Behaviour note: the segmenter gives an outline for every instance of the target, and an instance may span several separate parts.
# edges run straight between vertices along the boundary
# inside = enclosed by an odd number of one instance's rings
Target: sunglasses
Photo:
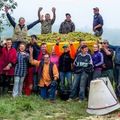
[[[103,42],[103,44],[109,44],[107,42]]]

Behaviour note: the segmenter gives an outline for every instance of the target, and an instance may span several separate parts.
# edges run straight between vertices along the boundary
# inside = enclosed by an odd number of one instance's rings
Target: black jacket
[[[104,63],[105,67],[103,67],[103,70],[106,70],[113,69],[113,55],[114,53],[112,49],[109,49],[109,50],[111,53],[111,55],[107,55],[105,51],[103,50],[105,49],[101,49],[101,53],[103,54],[104,59]]]
[[[26,52],[30,53],[29,52],[29,48],[30,46],[33,47],[33,59],[37,60],[40,50],[40,46],[36,43],[32,44],[30,43],[28,44],[27,44],[26,48]]]
[[[64,53],[60,56],[59,63],[59,71],[62,72],[71,72],[72,69],[71,66],[73,62],[72,58],[71,57],[69,52],[65,53]]]

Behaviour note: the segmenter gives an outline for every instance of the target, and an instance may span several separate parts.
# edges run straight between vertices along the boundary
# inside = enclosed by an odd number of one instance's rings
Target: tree
[[[6,25],[9,26],[10,26],[10,25],[6,17],[4,10],[5,6],[6,6],[10,9],[11,13],[12,13],[15,8],[16,10],[17,4],[18,3],[13,0],[0,0],[0,35],[4,29],[4,28]],[[1,34],[0,37],[1,39]]]

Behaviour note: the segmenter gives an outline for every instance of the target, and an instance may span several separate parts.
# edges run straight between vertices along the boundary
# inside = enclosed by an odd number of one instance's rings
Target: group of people
[[[86,89],[89,88],[90,82],[92,80],[94,80],[100,77],[108,77],[112,83],[115,82],[116,86],[116,92],[118,97],[120,97],[120,84],[119,80],[120,72],[119,74],[120,68],[120,46],[115,46],[109,45],[108,41],[104,40],[101,44],[99,42],[93,45],[92,53],[84,40],[80,40],[80,44],[78,48],[75,48],[73,43],[63,45],[63,50],[61,51],[58,41],[52,48],[52,52],[48,54],[46,43],[42,43],[41,46],[37,45],[37,38],[36,34],[31,36],[31,40],[27,45],[24,41],[20,43],[16,50],[12,44],[12,39],[8,38],[4,44],[0,46],[0,82],[1,94],[5,94],[9,90],[11,89],[11,82],[14,81],[12,93],[13,97],[21,96],[24,91],[24,94],[29,96],[33,92],[40,95],[44,99],[48,98],[52,101],[54,101],[56,96],[56,91],[60,91],[64,92],[64,90],[69,90],[69,97],[68,101],[78,98],[80,102],[84,100],[86,96]],[[114,51],[116,52],[114,61],[113,62]],[[116,70],[115,75],[113,74]]]
[[[41,23],[41,34],[47,34],[52,32],[52,26],[54,23],[56,19],[56,9],[54,6],[52,9],[53,16],[52,19],[49,13],[47,13],[44,15],[41,14],[41,12],[43,8],[41,6],[38,10],[38,20],[37,20],[32,23],[28,25],[25,25],[25,19],[22,17],[19,18],[19,24],[16,24],[12,17],[11,16],[8,11],[10,9],[6,6],[5,5],[5,10],[7,17],[11,24],[14,28],[14,34],[13,38],[14,40],[18,39],[22,39],[21,38],[25,40],[26,41],[27,41],[26,36],[27,38],[27,31],[29,30],[36,25],[36,24]],[[94,16],[93,19],[93,31],[96,36],[101,36],[103,32],[103,19],[100,13],[99,14],[99,9],[100,8],[96,7],[94,8],[93,9]],[[69,13],[67,13],[65,14],[66,18],[60,25],[59,29],[59,33],[64,34],[66,34],[70,32],[74,32],[75,30],[75,25],[73,21],[71,19],[71,14]],[[19,32],[23,32],[22,33],[20,36]],[[19,36],[15,35],[18,34],[19,34]],[[17,37],[19,38],[16,38]]]
[[[27,97],[33,93],[38,94],[44,99],[50,99],[50,101],[55,101],[57,93],[64,93],[65,90],[69,91],[69,95],[68,100],[69,101],[73,100],[77,98],[79,102],[83,101],[88,93],[89,89],[90,81],[102,77],[108,77],[112,83],[115,82],[115,88],[117,96],[120,97],[120,81],[119,83],[120,77],[120,46],[115,46],[109,45],[109,41],[105,40],[101,43],[96,42],[93,46],[92,50],[89,49],[84,39],[80,39],[79,43],[80,43],[78,48],[75,48],[74,44],[71,41],[68,46],[68,44],[63,45],[63,48],[62,52],[59,45],[59,41],[52,47],[52,51],[50,54],[47,50],[47,44],[43,43],[39,46],[37,43],[37,35],[31,35],[31,39],[32,40],[28,41],[27,36],[27,31],[40,22],[41,24],[41,34],[47,34],[52,32],[52,26],[54,23],[56,18],[55,7],[52,8],[53,16],[52,20],[49,13],[45,14],[45,20],[43,15],[41,15],[42,8],[40,7],[38,11],[38,20],[29,25],[25,26],[25,19],[21,17],[18,24],[14,21],[8,12],[8,7],[5,7],[5,11],[8,19],[14,28],[14,34],[12,39],[10,38],[6,39],[4,43],[0,47],[0,90],[1,94],[5,94],[10,90],[12,90],[12,96],[15,97],[21,96],[23,92]],[[93,8],[94,13],[93,30],[96,36],[101,36],[103,32],[103,21],[102,17],[99,13],[99,8],[95,7],[97,8]],[[59,33],[64,34],[75,31],[75,26],[71,19],[71,15],[67,12],[65,21],[60,25]],[[14,85],[11,88],[11,83]],[[115,57],[113,56],[115,52]]]

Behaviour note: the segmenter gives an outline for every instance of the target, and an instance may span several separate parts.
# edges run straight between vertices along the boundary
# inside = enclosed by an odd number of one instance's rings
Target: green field
[[[87,112],[86,114],[87,103],[86,101],[81,103],[80,103],[77,101],[70,102],[62,101],[59,99],[56,100],[56,103],[50,103],[49,101],[40,99],[38,96],[33,95],[29,97],[23,96],[24,97],[14,98],[9,95],[5,95],[7,96],[1,96],[0,99],[0,120],[81,120],[117,120],[117,118],[115,119],[115,116],[118,116],[119,111],[118,111],[113,114],[112,114],[105,116],[100,117],[96,116],[90,116]],[[112,117],[113,115],[114,117]]]
[[[50,101],[40,99],[38,96],[33,96],[27,97],[25,96],[17,98],[12,98],[12,97],[8,95],[3,97],[1,97],[0,100],[0,120],[35,120],[75,120],[83,118],[88,116],[89,115],[85,112],[86,110],[87,104],[85,101],[84,103],[72,102],[69,103],[69,102],[62,101],[58,99],[54,104],[49,102]]]

